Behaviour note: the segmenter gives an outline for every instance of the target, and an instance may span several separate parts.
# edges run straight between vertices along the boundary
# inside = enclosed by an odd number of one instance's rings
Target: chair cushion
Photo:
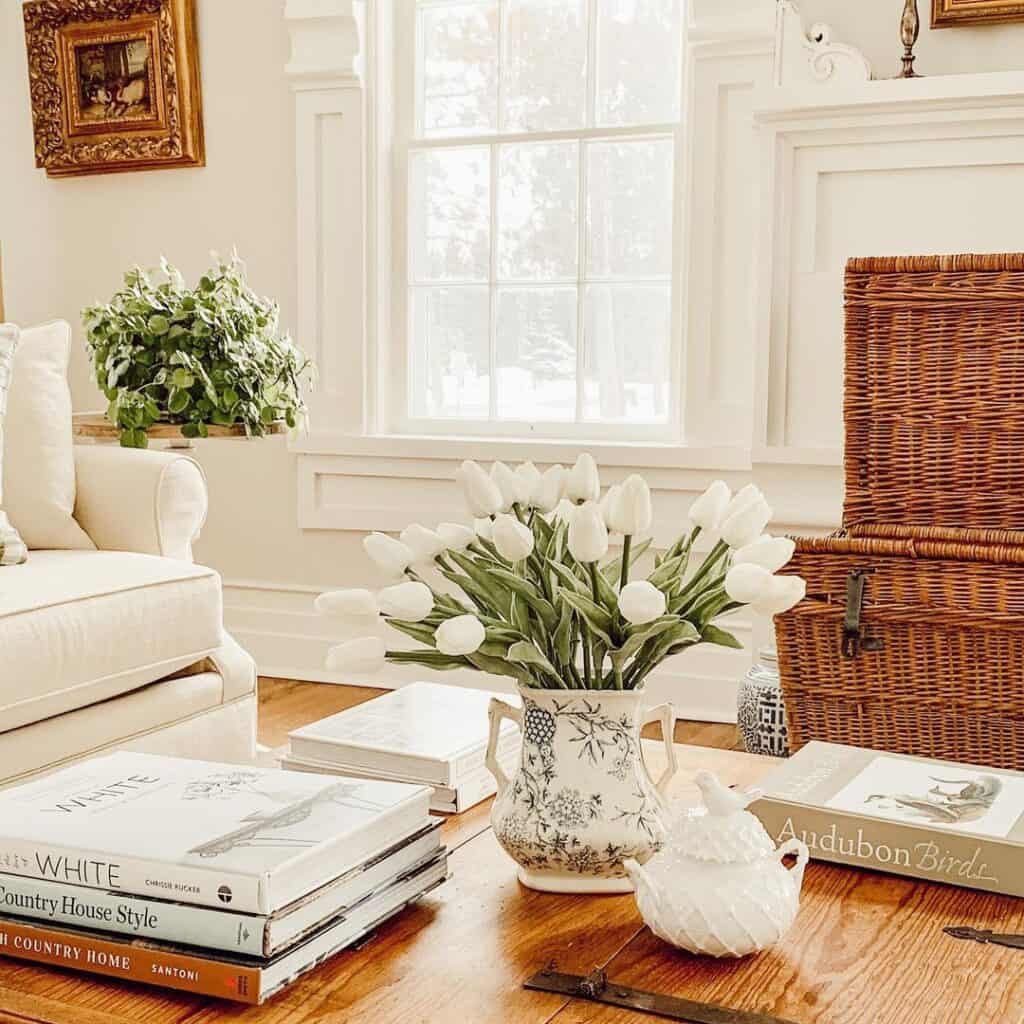
[[[4,436],[3,474],[4,510],[29,549],[94,549],[94,543],[73,517],[76,493],[71,395],[67,379],[71,336],[70,327],[65,321],[55,321],[21,330],[13,361]]]
[[[26,548],[20,537],[10,524],[3,510],[2,480],[3,476],[3,443],[4,421],[14,354],[17,345],[19,333],[17,328],[11,324],[0,324],[0,566],[18,564],[24,561],[26,556]]]
[[[34,551],[27,562],[4,569],[0,597],[0,733],[133,690],[187,666],[215,651],[222,641],[221,581],[215,571],[183,561],[125,552],[69,551]]]

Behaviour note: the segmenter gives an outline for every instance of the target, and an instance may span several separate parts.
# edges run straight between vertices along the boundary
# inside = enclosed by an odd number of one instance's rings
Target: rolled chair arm
[[[197,538],[206,517],[208,501],[205,474],[196,461],[182,454],[115,447],[79,445],[75,447],[76,487],[75,518],[100,550],[130,551],[192,561],[191,543]]]

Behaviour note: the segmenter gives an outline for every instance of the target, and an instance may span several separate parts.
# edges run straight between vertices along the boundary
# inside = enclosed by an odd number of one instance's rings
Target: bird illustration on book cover
[[[235,771],[220,772],[189,782],[183,791],[183,801],[230,801],[254,796],[266,799],[279,808],[249,813],[240,819],[243,826],[228,834],[192,848],[188,852],[206,858],[216,857],[239,847],[284,848],[316,847],[318,839],[284,834],[279,831],[304,822],[318,805],[329,803],[371,811],[379,810],[379,803],[359,797],[360,783],[339,783],[297,802],[294,787],[279,785],[288,779],[275,774],[240,769]]]

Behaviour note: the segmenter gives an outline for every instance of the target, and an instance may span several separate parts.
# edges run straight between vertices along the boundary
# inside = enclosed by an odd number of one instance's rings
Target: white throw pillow
[[[73,518],[76,491],[72,427],[72,403],[67,377],[71,336],[70,326],[65,321],[55,321],[22,330],[14,357],[5,427],[3,457],[3,482],[4,510],[29,549],[92,549],[96,546]]]
[[[13,361],[19,335],[18,328],[11,324],[0,324],[0,567],[24,562],[26,555],[26,548],[20,537],[10,524],[4,511],[2,486],[3,472],[3,444],[5,411],[11,376]]]

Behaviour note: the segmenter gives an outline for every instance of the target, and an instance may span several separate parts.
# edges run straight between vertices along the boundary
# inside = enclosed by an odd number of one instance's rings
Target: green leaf
[[[492,579],[498,581],[511,591],[526,601],[539,616],[545,627],[550,631],[556,627],[558,619],[555,609],[542,595],[537,592],[532,583],[503,569],[492,568],[489,575]]]
[[[529,687],[536,685],[532,675],[525,668],[514,662],[507,661],[497,658],[489,657],[479,652],[465,656],[474,667],[482,671],[497,675],[508,676]]]
[[[614,666],[622,670],[631,657],[637,654],[645,644],[681,624],[682,620],[675,616],[666,615],[642,626],[632,627],[624,644],[617,650],[608,651]],[[696,630],[688,623],[684,623],[689,629],[683,631],[688,636],[691,630],[696,637]]]
[[[195,379],[193,375],[183,368],[178,368],[173,373],[171,379],[173,386],[180,389],[188,389],[194,385]]]
[[[507,657],[511,661],[530,666],[535,666],[545,673],[552,676],[557,680],[561,678],[558,672],[542,652],[531,643],[525,642],[518,642],[508,649]]]
[[[529,606],[525,600],[517,595],[513,594],[511,603],[510,614],[512,623],[521,634],[527,637],[531,635],[531,625],[529,613]]]
[[[432,648],[435,647],[435,630],[421,623],[414,623],[387,617],[386,621],[389,626],[402,633]]]
[[[610,648],[616,646],[611,638],[612,628],[612,622],[611,617],[606,610],[597,605],[589,598],[571,591],[563,587],[560,591],[560,596],[578,612],[589,628],[595,634]]]
[[[563,664],[568,664],[571,659],[571,629],[573,618],[573,607],[571,603],[563,600],[559,605],[559,621],[554,633],[552,641],[556,655]]]
[[[151,333],[158,336],[166,334],[170,328],[170,324],[166,316],[159,314],[155,314],[148,319],[148,327]]]
[[[601,566],[601,572],[613,584],[618,583],[621,577],[622,561],[621,555]],[[652,538],[647,538],[642,541],[631,546],[630,563],[631,569],[650,547],[652,543]]]
[[[181,390],[172,390],[168,400],[167,407],[169,412],[176,415],[181,413],[189,406],[191,399],[187,391]]]
[[[466,658],[446,655],[437,651],[416,651],[395,651],[387,653],[387,661],[400,664],[416,664],[437,671],[444,671],[474,667]]]
[[[705,625],[701,633],[701,637],[705,642],[733,649],[743,649],[743,644],[732,634],[727,631],[715,626],[710,625]]]

